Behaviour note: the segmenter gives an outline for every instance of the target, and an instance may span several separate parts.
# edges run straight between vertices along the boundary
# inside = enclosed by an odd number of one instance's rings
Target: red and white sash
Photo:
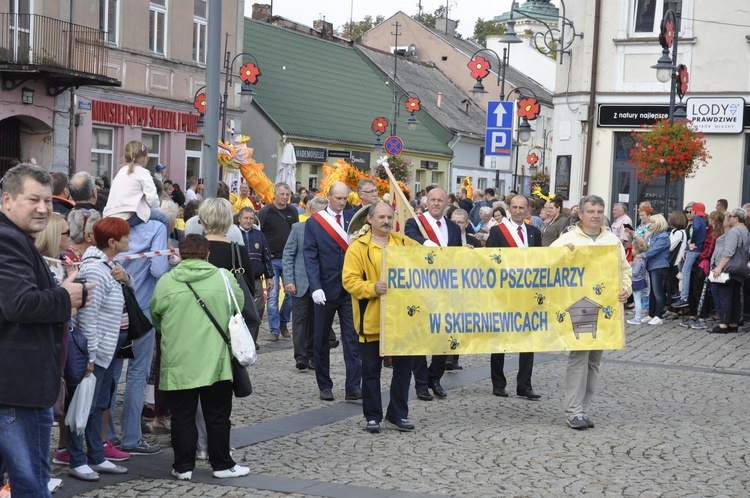
[[[339,246],[345,252],[349,246],[348,240],[348,236],[341,225],[326,211],[320,211],[312,216],[320,223],[321,226]]]
[[[447,241],[443,241],[442,232],[434,230],[430,222],[429,222],[424,214],[419,215],[419,220],[426,232],[430,240],[439,246],[447,245]]]
[[[498,228],[501,232],[505,238],[507,242],[510,247],[526,247],[526,245],[521,239],[518,235],[517,230],[514,230],[507,222],[507,220],[503,220],[498,226]]]

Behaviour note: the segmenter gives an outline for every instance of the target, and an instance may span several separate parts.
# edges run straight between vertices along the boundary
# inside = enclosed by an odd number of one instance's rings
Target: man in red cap
[[[684,253],[682,265],[682,289],[680,295],[680,299],[672,304],[672,308],[683,308],[689,305],[688,300],[690,288],[690,279],[693,268],[703,248],[703,244],[707,233],[705,205],[696,201],[693,205],[685,210],[685,214],[689,223],[687,230],[688,239],[686,249]]]

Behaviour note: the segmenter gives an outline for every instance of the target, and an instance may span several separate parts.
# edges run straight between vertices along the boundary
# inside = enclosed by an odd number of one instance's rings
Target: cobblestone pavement
[[[329,496],[333,497],[488,496],[619,496],[666,497],[746,496],[750,494],[749,450],[750,431],[750,331],[720,336],[680,327],[675,320],[660,326],[627,326],[627,349],[605,353],[592,413],[597,428],[579,432],[568,429],[563,416],[563,382],[566,354],[537,354],[533,378],[535,390],[544,396],[540,401],[491,396],[488,355],[462,356],[463,372],[447,372],[442,383],[449,393],[447,400],[410,401],[410,418],[418,428],[411,434],[387,429],[376,435],[365,433],[360,404],[343,401],[344,366],[340,347],[331,353],[335,403],[320,402],[313,372],[295,370],[290,339],[273,344],[263,342],[258,364],[250,369],[256,393],[235,403],[232,415],[234,459],[252,469],[248,477],[220,481],[211,477],[208,465],[200,461],[190,484],[169,478],[171,459],[167,436],[148,438],[166,448],[160,455],[134,457],[123,465],[131,470],[126,476],[103,476],[98,484],[81,483],[67,477],[65,468],[53,465],[54,473],[64,478],[65,486],[54,496],[121,497],[152,497]],[[505,368],[516,369],[517,355],[509,355]],[[515,376],[510,374],[508,390],[514,394]]]

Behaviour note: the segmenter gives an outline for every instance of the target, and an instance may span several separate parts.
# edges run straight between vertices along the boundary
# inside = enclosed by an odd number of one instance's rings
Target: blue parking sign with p
[[[513,103],[512,101],[488,101],[487,124],[485,146],[485,155],[490,156],[511,156],[512,143]]]

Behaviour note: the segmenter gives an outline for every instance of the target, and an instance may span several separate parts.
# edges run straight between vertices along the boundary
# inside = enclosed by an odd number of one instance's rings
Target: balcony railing
[[[108,54],[108,47],[104,32],[97,29],[79,25],[44,16],[33,14],[0,13],[0,70],[17,69],[21,66],[38,66],[55,69],[55,72],[73,72],[106,77]]]

